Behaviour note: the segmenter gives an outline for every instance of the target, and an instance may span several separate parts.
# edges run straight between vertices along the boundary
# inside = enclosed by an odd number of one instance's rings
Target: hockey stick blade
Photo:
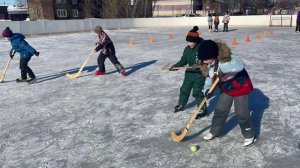
[[[3,82],[5,78],[5,74],[1,74],[0,79],[0,83],[2,83]]]
[[[207,100],[207,99],[208,98],[204,97],[196,111],[194,112],[186,125],[184,129],[180,134],[181,135],[177,135],[174,130],[171,134],[172,141],[173,140],[177,142],[180,142],[187,134],[191,127],[197,115],[201,109],[205,104]],[[218,77],[210,88],[208,92],[209,94],[213,92],[214,88],[215,88],[219,81],[219,79]]]
[[[188,132],[188,131],[186,128],[182,131],[181,132],[178,136],[174,130],[171,134],[172,141],[173,140],[177,142],[180,142],[186,135]]]
[[[67,73],[66,76],[67,77],[70,79],[74,79],[80,76],[80,73],[76,72],[78,73],[71,74]]]

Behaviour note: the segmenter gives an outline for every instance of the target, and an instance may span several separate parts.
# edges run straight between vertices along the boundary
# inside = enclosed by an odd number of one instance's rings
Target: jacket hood
[[[12,40],[17,39],[24,40],[25,38],[25,36],[19,33],[14,33],[12,37],[11,38]]]
[[[231,60],[231,50],[226,43],[221,40],[218,39],[214,41],[217,43],[219,50],[218,60],[222,63],[227,62]]]

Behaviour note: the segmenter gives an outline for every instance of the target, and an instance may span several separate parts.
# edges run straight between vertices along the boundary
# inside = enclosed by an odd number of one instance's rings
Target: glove
[[[15,50],[10,50],[10,51],[9,55],[10,53],[10,57],[12,60],[16,52]]]
[[[37,56],[39,56],[40,52],[34,51],[34,54]]]
[[[176,67],[174,65],[170,67],[169,70],[170,71],[176,71],[178,70],[173,68]]]
[[[96,42],[95,45],[97,46],[99,43],[100,42]]]
[[[198,64],[193,64],[191,67],[192,70],[197,70],[198,66]]]
[[[208,88],[205,92],[204,96],[208,99],[211,97],[211,93],[207,92],[210,90]]]

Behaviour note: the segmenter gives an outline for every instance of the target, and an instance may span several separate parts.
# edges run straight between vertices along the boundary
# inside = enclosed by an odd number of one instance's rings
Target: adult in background
[[[300,11],[298,11],[296,23],[296,30],[295,30],[297,33],[300,32]]]

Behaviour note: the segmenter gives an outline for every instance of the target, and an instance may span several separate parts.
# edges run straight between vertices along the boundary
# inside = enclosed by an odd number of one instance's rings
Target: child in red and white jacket
[[[94,28],[94,32],[98,35],[99,39],[99,42],[95,44],[97,44],[98,45],[95,50],[96,52],[100,51],[100,53],[97,60],[98,62],[99,70],[95,72],[95,74],[96,76],[105,74],[105,65],[104,63],[107,57],[111,61],[116,68],[119,73],[124,77],[126,76],[126,71],[118,60],[116,56],[116,52],[113,43],[109,37],[103,30],[101,26],[97,26]]]
[[[248,107],[248,95],[253,89],[250,77],[245,69],[245,65],[243,61],[237,57],[233,56],[228,46],[224,42],[220,41],[204,40],[199,47],[198,54],[198,58],[203,61],[204,65],[207,65],[207,71],[203,70],[206,68],[201,68],[203,75],[207,76],[206,78],[204,90],[208,90],[212,82],[218,77],[220,78],[219,86],[221,91],[221,94],[215,109],[211,127],[210,132],[203,137],[206,140],[210,140],[222,133],[224,127],[231,107],[234,101],[235,113],[238,119],[238,122],[244,137],[244,146],[247,146],[251,144],[255,141],[255,133],[251,119],[250,114]],[[208,98],[211,96],[206,94]]]

